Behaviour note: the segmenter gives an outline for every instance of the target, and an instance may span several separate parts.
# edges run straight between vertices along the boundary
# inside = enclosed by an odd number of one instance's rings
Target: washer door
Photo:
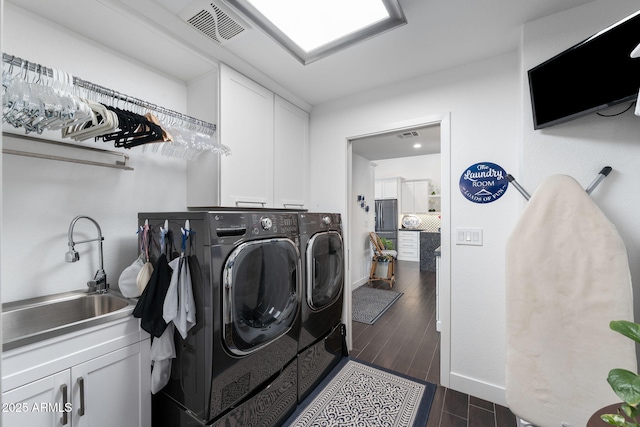
[[[299,252],[294,242],[289,239],[280,239],[261,240],[244,243],[235,248],[226,261],[223,271],[223,310],[224,316],[223,339],[230,352],[236,355],[246,355],[261,348],[289,331],[296,318],[299,300]]]
[[[312,310],[320,310],[324,307],[332,303],[341,295],[344,279],[344,268],[343,245],[342,238],[337,231],[317,233],[311,238],[307,247],[307,256],[306,260],[307,270],[307,303]]]

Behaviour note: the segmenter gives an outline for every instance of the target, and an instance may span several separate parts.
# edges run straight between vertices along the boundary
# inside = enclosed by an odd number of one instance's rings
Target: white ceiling
[[[186,82],[215,68],[218,62],[225,63],[308,110],[319,104],[371,89],[517,50],[522,24],[584,4],[594,0],[484,0],[480,1],[458,0],[399,0],[408,21],[407,24],[308,65],[304,66],[255,27],[221,47],[181,20],[176,14],[193,0],[6,0],[95,41]]]
[[[440,125],[432,125],[430,126],[393,132],[370,136],[358,139],[352,141],[352,149],[353,153],[372,161],[385,159],[400,158],[440,153]],[[406,136],[406,133],[417,132],[417,135]],[[415,143],[420,143],[422,147],[414,148]]]

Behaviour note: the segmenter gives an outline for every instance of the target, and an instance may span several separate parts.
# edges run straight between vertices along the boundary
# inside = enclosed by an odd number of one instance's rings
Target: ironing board
[[[620,401],[606,381],[609,370],[621,367],[636,372],[637,363],[633,341],[609,329],[610,320],[633,320],[632,288],[626,248],[616,230],[581,186],[571,176],[555,175],[544,180],[531,198],[508,240],[506,248],[506,395],[508,406],[515,415],[539,427],[585,426],[593,413],[604,406]]]

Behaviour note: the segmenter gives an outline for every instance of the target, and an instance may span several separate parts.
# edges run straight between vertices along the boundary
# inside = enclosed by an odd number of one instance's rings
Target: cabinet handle
[[[84,381],[83,377],[79,377],[77,380],[78,386],[79,384],[80,396],[80,407],[78,410],[78,415],[81,416],[85,415],[85,400],[84,385]]]
[[[302,203],[283,203],[284,208],[288,208],[290,206],[296,206],[300,208],[300,209],[304,208],[304,204]]]
[[[61,387],[63,406],[63,412],[61,422],[62,425],[67,425],[68,421],[68,413],[66,409],[68,402],[68,388],[66,384],[62,384]]]
[[[255,201],[247,201],[237,200],[235,203],[236,207],[240,207],[240,204],[258,204],[262,206],[260,207],[265,207],[266,203],[267,202]]]

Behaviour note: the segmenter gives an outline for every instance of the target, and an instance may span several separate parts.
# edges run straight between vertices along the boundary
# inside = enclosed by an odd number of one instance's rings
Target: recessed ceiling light
[[[406,20],[397,0],[265,0],[226,0],[273,39],[292,54],[305,65],[354,44],[406,23]]]
[[[415,143],[413,146],[413,148],[421,148],[422,146],[422,144],[420,143]]]

